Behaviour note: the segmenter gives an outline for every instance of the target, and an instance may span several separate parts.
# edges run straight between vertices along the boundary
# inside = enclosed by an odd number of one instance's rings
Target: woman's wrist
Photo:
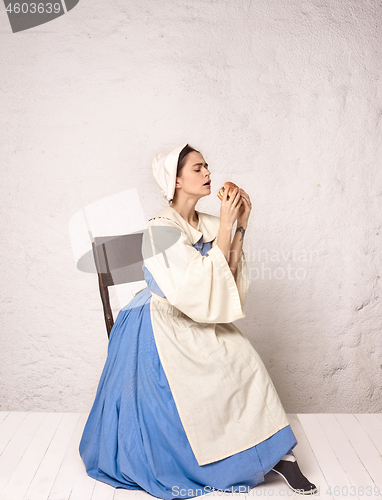
[[[238,224],[235,232],[235,236],[238,233],[240,233],[240,237],[239,241],[240,243],[243,239],[246,231],[246,228],[243,226]]]
[[[223,223],[224,224],[220,224],[216,243],[217,245],[223,253],[228,263],[229,259],[229,256],[231,244],[231,240],[232,226],[231,228],[227,225]]]
[[[219,230],[221,230],[223,232],[231,234],[233,227],[234,223],[230,224],[231,223],[221,222],[220,223]]]
[[[237,228],[241,227],[245,230],[247,229],[248,221],[238,219],[237,222]]]

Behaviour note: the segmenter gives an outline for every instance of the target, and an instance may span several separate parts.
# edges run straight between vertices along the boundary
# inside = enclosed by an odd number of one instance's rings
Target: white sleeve
[[[246,317],[243,308],[248,293],[249,283],[244,253],[238,266],[237,285],[223,253],[217,245],[215,241],[207,256],[203,256],[197,249],[187,242],[187,237],[180,225],[170,219],[162,218],[157,218],[150,221],[144,233],[142,243],[142,253],[145,265],[170,303],[194,321],[202,323],[228,323]]]

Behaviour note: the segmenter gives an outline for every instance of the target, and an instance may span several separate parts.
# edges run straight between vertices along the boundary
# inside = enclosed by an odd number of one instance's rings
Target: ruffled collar
[[[219,230],[220,222],[220,217],[215,216],[206,213],[200,212],[196,210],[199,220],[198,229],[196,229],[187,222],[175,209],[170,206],[168,206],[158,214],[150,219],[150,220],[158,218],[166,218],[179,224],[187,236],[191,245],[193,245],[200,241],[201,237],[203,237],[203,243],[210,242],[216,238]]]

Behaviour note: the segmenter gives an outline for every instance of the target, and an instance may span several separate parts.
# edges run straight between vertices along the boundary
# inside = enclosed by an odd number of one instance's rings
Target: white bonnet
[[[170,202],[174,198],[176,180],[177,166],[180,153],[187,144],[187,143],[176,148],[166,155],[160,153],[156,154],[152,162],[152,168],[154,177],[160,188],[164,197]]]

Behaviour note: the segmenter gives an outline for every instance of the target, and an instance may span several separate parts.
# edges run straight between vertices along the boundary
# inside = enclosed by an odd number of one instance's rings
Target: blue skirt
[[[107,359],[102,373],[94,402],[82,435],[79,450],[89,476],[117,488],[144,490],[154,496],[163,499],[187,498],[199,496],[215,489],[233,492],[245,492],[264,480],[264,475],[298,443],[289,425],[261,443],[224,459],[208,464],[199,466],[188,441],[157,351],[150,315],[151,292],[146,288],[137,295],[119,313],[110,335]]]

